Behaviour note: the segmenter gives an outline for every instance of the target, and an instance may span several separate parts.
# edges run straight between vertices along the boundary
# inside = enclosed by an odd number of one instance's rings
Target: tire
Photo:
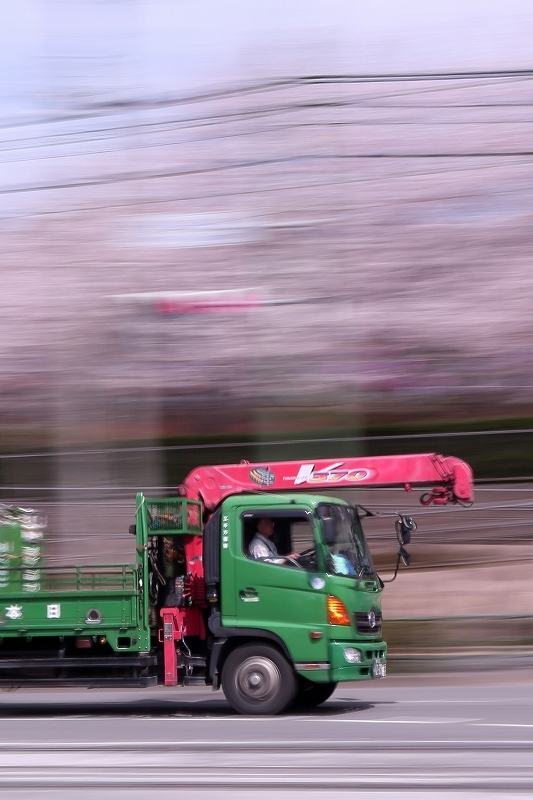
[[[274,715],[280,713],[291,705],[297,693],[297,682],[292,667],[278,650],[272,646],[260,644],[250,644],[239,647],[231,652],[222,668],[222,687],[227,700],[238,713],[246,715]]]
[[[338,685],[336,682],[320,683],[314,683],[305,679],[301,679],[294,703],[295,708],[306,709],[310,709],[318,706],[330,698]]]

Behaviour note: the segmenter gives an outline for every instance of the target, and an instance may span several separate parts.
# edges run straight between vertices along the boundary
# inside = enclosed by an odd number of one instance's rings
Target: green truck
[[[338,490],[360,486],[421,487],[423,504],[471,503],[473,490],[471,467],[459,459],[432,454],[312,461],[205,466],[192,470],[174,497],[149,498],[137,493],[135,521],[129,528],[135,539],[135,559],[129,564],[49,567],[42,551],[45,533],[42,517],[28,509],[4,507],[0,515],[0,683],[9,685],[118,686],[221,686],[231,706],[241,714],[276,714],[294,705],[311,708],[327,700],[339,682],[380,678],[386,676],[386,645],[382,638],[381,593],[384,585],[373,566],[360,520],[369,512],[338,498]],[[404,547],[414,526],[411,518],[398,516],[396,526],[399,542],[398,564],[409,559]]]

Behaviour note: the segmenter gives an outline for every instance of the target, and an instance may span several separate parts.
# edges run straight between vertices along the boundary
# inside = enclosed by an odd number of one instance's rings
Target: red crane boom
[[[340,489],[361,486],[386,487],[402,487],[408,492],[414,487],[427,489],[420,498],[422,505],[456,503],[470,504],[473,500],[473,475],[469,464],[455,457],[447,457],[432,453],[420,454],[332,459],[286,461],[255,464],[243,461],[239,464],[204,466],[193,469],[179,489],[181,495],[193,499],[202,500],[206,509],[211,512],[225,498],[233,494],[273,492],[330,488]]]

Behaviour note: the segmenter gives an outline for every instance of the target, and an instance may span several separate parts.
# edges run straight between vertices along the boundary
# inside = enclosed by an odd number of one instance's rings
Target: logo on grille
[[[374,629],[376,626],[376,615],[373,609],[367,614],[368,624],[370,628],[370,629]]]

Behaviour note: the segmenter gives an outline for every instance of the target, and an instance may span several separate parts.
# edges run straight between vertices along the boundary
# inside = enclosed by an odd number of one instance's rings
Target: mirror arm
[[[365,507],[359,504],[358,503],[356,507],[364,512],[364,517],[362,518],[371,517],[375,517],[380,515],[376,512],[371,511]]]

